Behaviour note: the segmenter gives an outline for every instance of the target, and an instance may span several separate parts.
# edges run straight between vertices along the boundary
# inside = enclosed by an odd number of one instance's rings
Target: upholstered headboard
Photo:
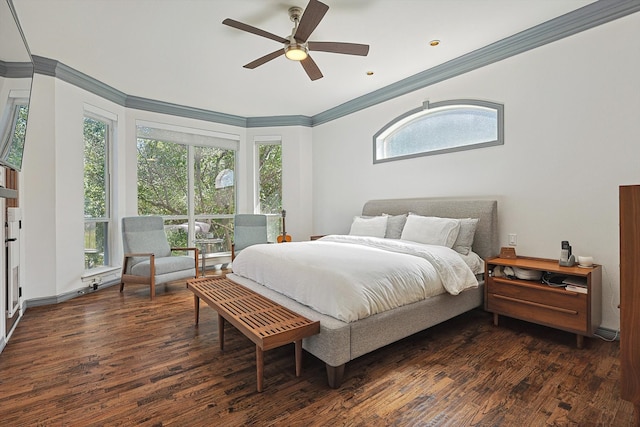
[[[473,251],[484,259],[496,256],[499,252],[497,213],[497,200],[460,199],[448,198],[408,198],[402,199],[372,200],[365,203],[361,214],[368,216],[374,216],[383,214],[396,215],[405,214],[411,212],[419,215],[452,218],[479,218],[473,245]]]

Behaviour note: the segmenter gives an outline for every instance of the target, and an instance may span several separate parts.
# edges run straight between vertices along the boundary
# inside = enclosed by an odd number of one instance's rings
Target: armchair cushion
[[[189,276],[195,276],[195,271],[194,256],[170,256],[166,257],[155,257],[155,269],[156,283],[163,283],[159,280],[159,276],[165,275],[171,273],[179,273],[180,276],[185,276],[185,272],[190,272]],[[136,263],[131,269],[131,274],[141,276],[150,276],[150,261],[147,257],[147,260]]]

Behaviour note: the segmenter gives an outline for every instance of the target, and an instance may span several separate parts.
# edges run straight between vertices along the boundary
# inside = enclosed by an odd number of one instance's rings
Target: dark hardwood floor
[[[501,327],[493,327],[490,315],[478,309],[348,363],[342,388],[333,390],[327,387],[324,364],[305,351],[302,376],[295,378],[293,344],[265,352],[264,392],[256,393],[255,345],[228,324],[224,352],[218,349],[216,312],[203,305],[199,327],[194,327],[193,296],[181,283],[158,287],[155,302],[149,300],[147,287],[129,285],[121,295],[116,285],[57,305],[29,308],[0,357],[0,426],[113,426],[140,425],[211,426],[272,425],[295,426],[545,426],[630,426],[633,419],[632,405],[619,398],[619,344],[589,338],[583,350],[576,349],[574,335],[510,319],[501,319]]]

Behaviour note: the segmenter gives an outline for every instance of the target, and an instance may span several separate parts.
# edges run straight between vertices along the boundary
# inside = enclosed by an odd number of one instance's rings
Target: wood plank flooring
[[[158,287],[155,302],[148,301],[148,288],[128,285],[120,295],[117,285],[55,305],[28,309],[0,357],[0,426],[241,426],[246,425],[281,426],[630,426],[633,419],[633,406],[619,398],[619,344],[589,338],[583,350],[575,349],[575,335],[506,318],[495,328],[490,315],[478,309],[348,363],[342,388],[334,391],[327,386],[324,363],[305,352],[301,377],[295,378],[293,344],[265,352],[264,392],[256,393],[255,345],[228,324],[224,352],[218,349],[216,312],[202,305],[199,326],[194,327],[193,296],[182,283]]]

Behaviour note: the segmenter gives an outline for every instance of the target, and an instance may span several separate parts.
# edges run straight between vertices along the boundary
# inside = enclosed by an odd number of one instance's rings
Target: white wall
[[[561,240],[570,240],[575,254],[591,255],[604,266],[603,283],[603,328],[619,328],[619,264],[618,185],[640,183],[640,57],[640,14],[634,14],[588,31],[395,99],[313,129],[314,232],[319,234],[348,232],[352,216],[360,213],[363,203],[368,199],[428,196],[470,196],[499,198],[500,243],[506,247],[508,232],[518,235],[517,254],[528,256],[558,258]],[[505,104],[505,144],[501,146],[378,164],[372,164],[372,136],[393,118],[420,106],[426,100],[433,102],[462,98],[484,99]]]
[[[23,171],[21,175],[21,205],[24,209],[24,239],[26,269],[23,292],[25,300],[57,296],[82,288],[81,278],[84,272],[84,212],[83,189],[83,121],[85,105],[89,104],[114,115],[120,120],[124,117],[124,108],[54,78],[35,74],[30,107]],[[116,144],[122,143],[124,139],[122,128],[116,127],[114,138]]]

